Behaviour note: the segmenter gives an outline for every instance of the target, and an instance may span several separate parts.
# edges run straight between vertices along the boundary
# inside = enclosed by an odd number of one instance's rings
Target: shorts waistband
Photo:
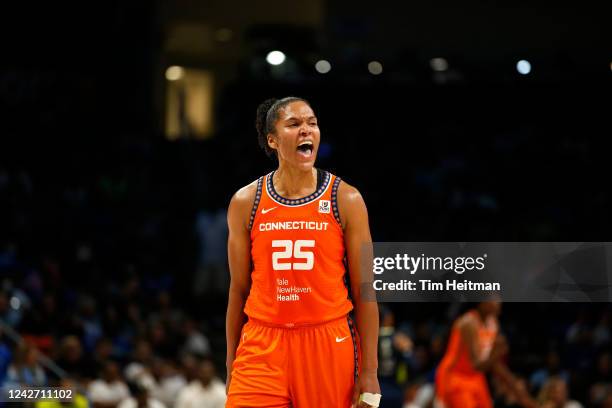
[[[273,328],[277,328],[290,330],[308,328],[321,327],[347,321],[348,315],[344,315],[344,316],[330,320],[321,322],[309,323],[278,323],[268,322],[253,318],[248,317],[248,321],[261,326]]]

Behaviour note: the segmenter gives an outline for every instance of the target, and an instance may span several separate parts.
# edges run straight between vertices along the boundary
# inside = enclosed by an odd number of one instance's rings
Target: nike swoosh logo
[[[337,343],[341,342],[348,338],[350,336],[347,336],[342,338],[336,337],[336,339],[335,339]]]
[[[278,207],[273,207],[271,208],[267,208],[269,209],[262,208],[261,213],[264,214],[265,214],[277,208]]]

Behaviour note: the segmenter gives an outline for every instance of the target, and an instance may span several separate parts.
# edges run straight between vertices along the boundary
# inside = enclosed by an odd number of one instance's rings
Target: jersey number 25
[[[290,240],[272,240],[272,248],[283,248],[283,251],[272,252],[272,264],[274,270],[309,270],[313,269],[314,263],[314,253],[311,251],[303,251],[304,247],[314,248],[315,244],[315,240],[296,240],[295,242]],[[302,262],[285,262],[281,263],[279,261],[291,258],[292,256],[297,260],[305,260]]]

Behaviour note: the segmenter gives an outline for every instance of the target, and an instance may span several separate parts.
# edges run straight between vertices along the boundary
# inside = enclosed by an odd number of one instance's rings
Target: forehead
[[[305,118],[315,116],[313,111],[310,106],[306,103],[302,101],[297,101],[289,103],[285,106],[279,111],[280,115],[278,116],[282,119],[287,119],[292,117]]]

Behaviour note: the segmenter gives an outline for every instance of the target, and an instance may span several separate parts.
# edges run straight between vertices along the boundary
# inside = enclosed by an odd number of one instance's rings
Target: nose
[[[303,123],[300,127],[299,132],[300,135],[306,135],[310,133],[310,130],[308,125],[304,124]]]

